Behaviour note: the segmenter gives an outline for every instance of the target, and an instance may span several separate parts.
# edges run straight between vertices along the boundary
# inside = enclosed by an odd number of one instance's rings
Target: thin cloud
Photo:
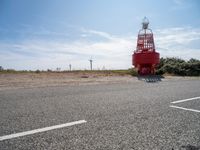
[[[66,41],[62,40],[47,40],[42,39],[34,40],[24,40],[20,42],[16,43],[10,43],[0,42],[0,63],[3,67],[7,68],[24,69],[48,69],[46,68],[54,69],[58,67],[65,69],[67,69],[69,63],[72,64],[74,69],[89,69],[89,64],[88,59],[92,56],[94,60],[94,68],[101,68],[104,66],[108,69],[126,69],[131,67],[131,55],[135,49],[136,43],[136,39],[137,35],[133,36],[118,36],[110,34],[105,32],[93,30],[89,30],[83,29],[79,36],[84,35],[83,39],[78,39],[71,42]],[[200,59],[200,47],[193,48],[192,42],[196,41],[200,41],[200,29],[198,28],[194,29],[189,27],[179,27],[177,28],[172,28],[156,30],[154,33],[156,46],[162,57],[179,57],[185,59],[195,58]],[[106,40],[93,40],[93,37],[89,38],[91,34],[96,37],[100,37]]]
[[[179,57],[185,59],[195,58],[200,59],[200,47],[198,46],[194,46],[192,42],[197,41],[199,41],[200,43],[200,29],[198,28],[195,29],[190,27],[179,27],[177,28],[170,28],[166,29],[158,30],[155,31],[155,37],[156,45],[161,54],[161,56],[172,57]]]
[[[192,3],[190,1],[184,0],[173,0],[174,5],[171,7],[172,12],[173,11],[187,9],[192,7]]]
[[[84,34],[85,32],[85,36],[86,35],[90,34],[102,37],[108,40],[113,40],[116,38],[114,36],[108,33],[100,31],[94,30],[90,30],[83,28],[81,30]]]
[[[173,0],[176,5],[182,5],[184,1],[185,0]]]

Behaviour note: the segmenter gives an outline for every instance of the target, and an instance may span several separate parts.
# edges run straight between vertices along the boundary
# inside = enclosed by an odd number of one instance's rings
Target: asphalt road
[[[8,135],[61,124],[81,120],[86,120],[86,123],[76,125],[48,131],[0,141],[0,150],[6,149],[10,150],[25,149],[61,149],[78,150],[86,149],[91,150],[95,149],[100,150],[112,149],[127,150],[169,150],[176,149],[197,150],[200,145],[200,113],[192,110],[200,110],[200,99],[193,100],[175,104],[170,102],[200,96],[200,79],[188,79],[186,80],[167,80],[156,82],[149,82],[141,81],[133,83],[116,83],[92,85],[68,86],[53,87],[33,88],[8,90],[0,91],[0,136]],[[170,107],[171,105],[191,109],[187,110]]]

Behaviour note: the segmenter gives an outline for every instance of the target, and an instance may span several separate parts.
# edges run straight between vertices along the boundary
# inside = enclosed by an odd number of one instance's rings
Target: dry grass
[[[42,72],[38,73],[28,72],[12,72],[6,73],[1,72],[0,75],[0,90],[9,89],[23,88],[34,87],[41,87],[54,86],[71,85],[90,84],[111,83],[128,82],[128,80],[132,80],[134,78],[124,71],[120,71],[122,72],[114,71],[73,71],[71,72]]]

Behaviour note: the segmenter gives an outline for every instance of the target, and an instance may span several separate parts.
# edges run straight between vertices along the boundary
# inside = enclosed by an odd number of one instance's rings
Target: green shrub
[[[179,58],[174,58],[175,57],[171,58],[162,58],[160,59],[160,63],[157,68],[156,74],[161,75],[166,73],[169,74],[184,76],[200,76],[200,61],[196,59],[191,58],[189,61],[186,61]]]
[[[128,70],[130,75],[135,76],[139,75],[138,74],[136,70],[132,68]]]
[[[40,70],[36,70],[35,73],[40,73]]]

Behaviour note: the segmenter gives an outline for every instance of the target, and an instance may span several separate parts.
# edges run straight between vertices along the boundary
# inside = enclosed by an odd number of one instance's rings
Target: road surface
[[[200,143],[200,79],[191,78],[183,79],[164,80],[155,82],[146,82],[142,80],[130,83],[108,83],[89,85],[81,85],[45,87],[36,87],[13,89],[9,89],[0,91],[0,150],[21,149],[51,149],[90,150],[94,149],[101,150],[109,149],[130,150],[142,150],[146,149],[153,150],[191,149],[198,150]]]

